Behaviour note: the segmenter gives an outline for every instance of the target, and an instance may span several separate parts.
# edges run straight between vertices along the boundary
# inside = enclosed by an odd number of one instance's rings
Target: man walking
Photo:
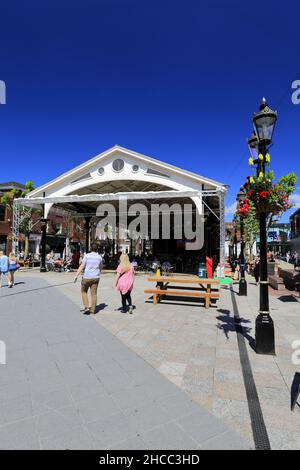
[[[98,247],[96,243],[91,243],[91,252],[86,254],[83,259],[81,264],[78,269],[74,282],[76,282],[80,274],[83,272],[83,276],[81,284],[81,289],[82,299],[84,307],[84,314],[95,314],[96,310],[97,300],[97,291],[99,283],[102,264],[102,257],[97,253]],[[91,307],[89,307],[88,293],[89,289],[91,296]]]

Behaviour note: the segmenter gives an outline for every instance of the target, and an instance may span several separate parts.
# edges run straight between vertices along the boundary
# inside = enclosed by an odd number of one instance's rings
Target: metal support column
[[[225,198],[226,192],[223,188],[218,190],[219,201],[220,215],[219,221],[220,223],[220,239],[219,243],[220,253],[220,276],[223,277],[225,276],[225,244],[226,240],[225,225]]]
[[[12,251],[17,255],[19,251],[19,236],[20,216],[21,218],[20,209],[20,205],[14,202],[13,207],[13,214],[12,235]]]
[[[90,216],[86,217],[85,218],[85,224],[84,228],[85,232],[85,243],[86,253],[88,253],[90,249],[90,235],[91,221],[92,217]]]
[[[43,217],[40,222],[41,222],[41,247],[40,266],[40,272],[46,272],[46,246],[47,226],[47,221],[46,217],[45,204],[42,205],[43,209]],[[45,199],[45,193],[44,191],[43,196]]]

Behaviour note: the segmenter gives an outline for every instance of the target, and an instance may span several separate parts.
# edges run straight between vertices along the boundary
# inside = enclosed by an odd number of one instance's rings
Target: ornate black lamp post
[[[274,324],[269,312],[269,301],[267,259],[267,225],[266,227],[267,215],[264,211],[260,211],[259,217],[260,227],[260,305],[259,314],[256,320],[256,352],[259,354],[266,354],[275,355],[275,345]],[[257,165],[257,176],[261,175],[265,173],[266,159],[268,152],[268,147],[272,142],[272,138],[277,118],[277,113],[270,109],[264,97],[258,112],[253,115],[253,125],[255,134],[248,139],[248,145],[255,164]]]
[[[247,283],[245,277],[245,258],[244,254],[245,250],[244,231],[244,224],[243,217],[244,216],[240,215],[240,238],[241,242],[240,261],[240,270],[239,291],[239,295],[242,296],[247,296]],[[237,202],[239,208],[243,203],[246,196],[244,192],[239,192],[237,195]]]
[[[234,229],[234,257],[236,261],[237,259],[237,229],[236,222],[235,220]]]

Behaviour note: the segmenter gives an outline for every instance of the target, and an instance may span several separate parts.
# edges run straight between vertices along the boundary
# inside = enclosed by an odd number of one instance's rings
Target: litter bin
[[[206,266],[205,263],[200,263],[199,266],[198,274],[199,278],[206,278],[207,276],[206,270]]]

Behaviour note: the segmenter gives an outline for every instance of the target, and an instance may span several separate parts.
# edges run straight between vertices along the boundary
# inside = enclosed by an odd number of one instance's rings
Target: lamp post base
[[[40,270],[40,272],[46,272],[46,270],[47,272],[46,267],[41,267]]]
[[[239,282],[239,295],[242,296],[247,296],[247,283],[245,279],[246,278],[241,278]]]
[[[256,319],[256,327],[255,331],[256,345],[256,353],[259,354],[271,355],[275,355],[275,341],[274,324],[272,319],[269,314],[259,314]]]

